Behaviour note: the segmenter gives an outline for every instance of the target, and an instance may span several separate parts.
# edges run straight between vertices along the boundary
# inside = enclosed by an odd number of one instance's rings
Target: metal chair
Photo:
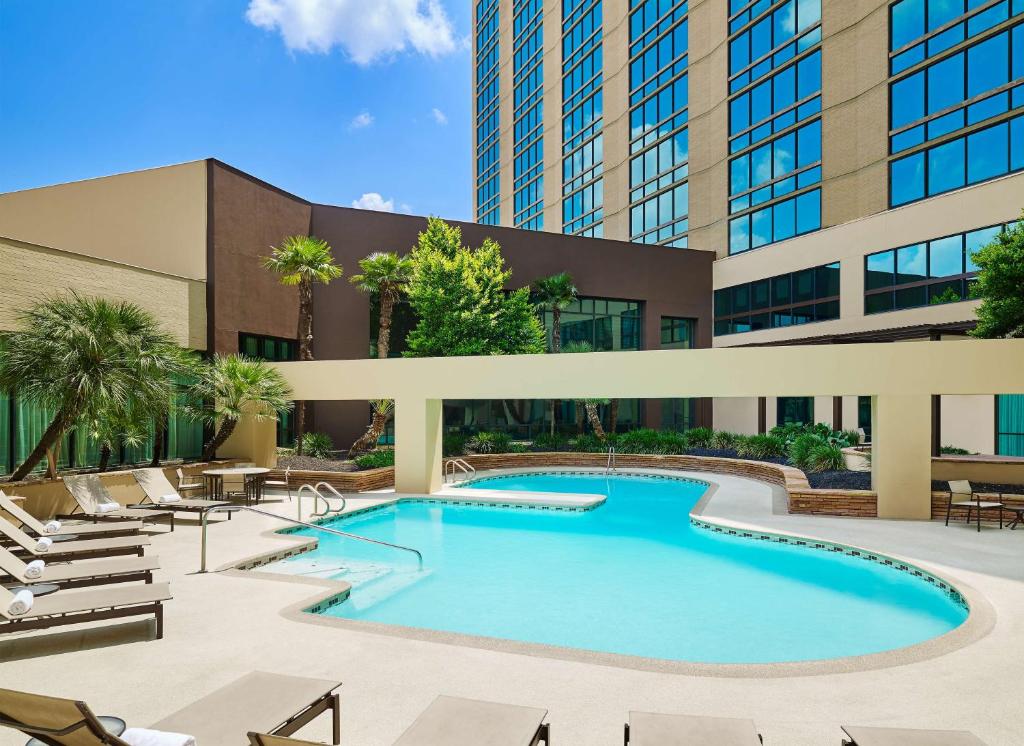
[[[269,479],[264,481],[264,487],[282,488],[287,489],[289,501],[292,501],[292,490],[290,484],[290,467],[287,467],[284,472],[284,476],[283,480]]]
[[[950,513],[953,508],[961,508],[967,510],[966,522],[970,523],[972,512],[977,511],[976,520],[978,533],[981,528],[981,511],[986,510],[996,510],[998,513],[1000,530],[1003,526],[1002,518],[1003,502],[982,501],[979,494],[974,491],[969,481],[965,480],[948,481],[950,491],[947,505],[945,525],[949,526]],[[960,498],[954,501],[954,497]]]
[[[177,468],[176,473],[178,480],[177,491],[180,493],[197,490],[205,492],[205,484],[201,481],[188,481],[188,479],[181,468]]]

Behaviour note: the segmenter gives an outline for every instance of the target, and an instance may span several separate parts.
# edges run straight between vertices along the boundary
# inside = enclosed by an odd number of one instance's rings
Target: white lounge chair
[[[843,740],[844,746],[985,746],[984,742],[972,733],[965,731],[933,730],[853,726],[843,726],[844,731],[851,740]]]
[[[41,575],[37,577],[29,577],[28,571],[29,567],[23,560],[4,548],[0,548],[0,573],[5,573],[22,585],[29,586],[36,584],[56,584],[63,588],[69,588],[137,581],[152,582],[152,572],[159,568],[159,560],[157,556],[131,557],[115,557],[78,563],[74,562],[63,562],[46,564]]]
[[[432,703],[397,740],[393,746],[478,746],[483,743],[489,746],[535,746],[541,743],[550,746],[550,726],[544,722],[548,711],[544,709],[459,698],[441,695],[437,697]]]
[[[143,555],[145,547],[150,545],[149,537],[137,535],[54,542],[44,549],[40,546],[44,539],[30,536],[7,520],[0,518],[0,535],[4,536],[22,552],[36,558],[55,561],[71,559],[82,559],[90,557],[106,557],[127,554]]]
[[[222,506],[230,506],[231,502],[211,500],[199,498],[182,498],[167,479],[162,469],[158,468],[133,469],[132,474],[146,495],[145,499],[137,507],[152,504],[161,508],[176,511],[184,511],[204,513],[211,508]],[[172,502],[164,502],[169,495],[177,499]],[[229,521],[231,517],[230,511],[228,517]]]
[[[0,510],[6,512],[21,523],[21,528],[28,533],[41,537],[81,536],[85,538],[95,538],[118,535],[128,535],[137,534],[142,528],[144,524],[140,521],[121,521],[117,523],[99,524],[78,523],[74,524],[64,522],[56,532],[49,531],[44,523],[29,513],[13,499],[0,490]]]
[[[97,474],[75,475],[63,476],[63,482],[78,506],[69,517],[79,517],[79,512],[95,520],[134,520],[153,521],[168,518],[171,531],[174,531],[174,512],[164,509],[125,508],[112,497]]]
[[[631,711],[625,729],[625,745],[630,746],[691,746],[706,745],[723,746],[760,746],[762,739],[756,729],[752,720],[688,715],[654,713]]]

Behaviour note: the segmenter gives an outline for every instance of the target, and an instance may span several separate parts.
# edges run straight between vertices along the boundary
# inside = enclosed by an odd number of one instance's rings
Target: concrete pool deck
[[[761,482],[719,475],[678,473],[720,485],[703,510],[703,518],[782,533],[805,534],[908,558],[974,589],[991,603],[996,619],[990,632],[957,650],[935,657],[883,669],[781,678],[691,676],[423,640],[329,625],[294,621],[281,610],[299,606],[326,589],[326,582],[238,571],[198,574],[200,533],[194,521],[183,518],[174,534],[155,529],[151,551],[162,559],[158,580],[170,580],[174,599],[166,604],[165,639],[143,642],[149,623],[110,625],[110,632],[30,633],[0,637],[0,686],[87,700],[96,712],[124,716],[131,725],[145,726],[253,669],[342,680],[342,744],[357,746],[387,746],[438,693],[547,707],[556,744],[618,746],[629,709],[752,718],[768,744],[839,744],[841,724],[971,729],[990,745],[1022,743],[1024,715],[1016,688],[1024,668],[1024,533],[986,529],[979,534],[962,523],[946,528],[940,523],[792,516],[778,512],[776,488]],[[282,525],[268,518],[244,512],[209,528],[211,568],[293,545],[303,539],[269,533]],[[353,501],[352,510],[391,501],[395,495],[371,492]],[[327,718],[309,725],[300,735],[315,740],[330,740]],[[296,506],[286,500],[266,505],[271,511],[294,517]],[[26,738],[0,729],[0,744],[23,744]]]

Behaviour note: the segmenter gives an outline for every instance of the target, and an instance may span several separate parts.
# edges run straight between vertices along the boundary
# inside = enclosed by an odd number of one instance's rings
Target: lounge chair
[[[842,726],[850,740],[843,740],[844,746],[985,746],[984,742],[972,733],[965,731],[933,730],[925,730],[893,728]]]
[[[977,531],[981,531],[981,514],[983,510],[996,510],[999,518],[999,528],[1003,528],[1002,517],[1003,503],[995,501],[981,501],[981,494],[975,493],[970,482],[966,480],[955,480],[948,482],[950,492],[947,505],[945,525],[949,526],[950,513],[953,508],[966,509],[967,513],[966,522],[970,522],[972,512],[976,511]]]
[[[431,704],[399,738],[393,746],[535,746],[540,743],[550,746],[550,726],[545,722],[547,710],[536,708],[488,702],[441,695],[437,697]]]
[[[340,686],[339,682],[257,672],[253,672],[218,690],[147,729],[191,736],[199,746],[217,746],[242,743],[245,731],[252,723],[277,733],[291,734],[307,724],[318,715],[328,710],[333,712],[334,744],[340,742],[339,697],[332,692]],[[129,742],[107,732],[85,702],[57,698],[0,688],[0,724],[60,746],[129,746]]]
[[[202,499],[190,499],[182,498],[167,479],[162,469],[158,468],[133,469],[132,474],[145,493],[146,497],[137,507],[142,507],[147,501],[161,508],[176,511],[188,511],[197,512],[201,515],[211,508],[222,506],[231,506],[231,502]],[[178,499],[172,502],[163,502],[169,496],[173,496]],[[230,511],[228,517],[229,521],[231,517]]]
[[[41,546],[45,541],[45,537],[38,539],[30,536],[5,519],[0,518],[0,536],[5,536],[22,552],[36,558],[58,561],[96,557],[108,557],[117,555],[132,554],[143,556],[145,547],[151,545],[148,537],[138,535],[70,541],[54,542],[45,548]]]
[[[5,573],[15,579],[20,584],[28,586],[41,583],[58,585],[64,588],[80,587],[142,580],[146,583],[151,583],[153,570],[159,569],[159,560],[156,556],[144,557],[118,557],[81,563],[63,563],[45,564],[41,575],[37,577],[29,577],[29,567],[25,562],[4,548],[0,548],[0,573]]]
[[[752,720],[714,717],[653,713],[630,711],[629,721],[625,726],[625,744],[632,746],[697,746],[703,744],[718,746],[758,746],[763,742]]]
[[[127,519],[149,521],[169,518],[170,530],[174,531],[174,512],[169,510],[126,508],[115,500],[96,474],[63,477],[64,484],[75,500],[80,511],[94,520],[123,520]],[[69,517],[79,517],[77,511]],[[110,506],[103,509],[99,506]]]
[[[142,528],[144,524],[140,521],[122,521],[115,524],[64,524],[55,532],[48,531],[44,523],[30,514],[15,501],[0,489],[0,508],[22,523],[22,529],[39,537],[83,536],[85,538],[95,538],[114,535],[128,535],[137,534]]]
[[[205,493],[206,486],[203,481],[190,481],[181,468],[176,468],[176,475],[178,480],[177,489],[177,493],[182,493],[199,490]]]
[[[167,583],[152,583],[143,585],[120,585],[74,591],[60,591],[33,599],[32,607],[24,614],[12,614],[9,609],[16,596],[9,590],[0,586],[0,632],[6,632],[39,629],[84,622],[153,614],[156,621],[156,636],[159,640],[163,635],[163,611],[162,602],[172,597]]]

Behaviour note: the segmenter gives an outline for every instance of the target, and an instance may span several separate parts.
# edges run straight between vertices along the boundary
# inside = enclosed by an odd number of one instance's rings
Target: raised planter
[[[394,486],[394,467],[383,467],[369,470],[348,472],[291,470],[290,475],[293,491],[303,484],[314,484],[325,481],[340,492],[357,492],[383,489]],[[284,470],[279,468],[271,471],[267,478],[274,480],[284,480]]]

